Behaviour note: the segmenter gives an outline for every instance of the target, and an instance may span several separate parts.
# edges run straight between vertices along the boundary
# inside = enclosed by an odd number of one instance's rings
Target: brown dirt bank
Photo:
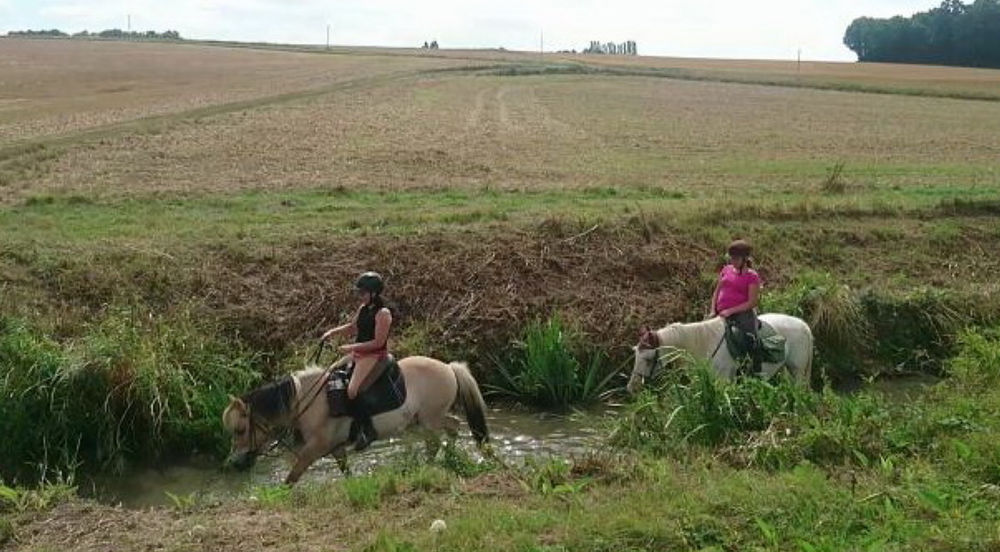
[[[558,219],[517,228],[502,226],[402,236],[376,235],[335,236],[318,233],[278,245],[262,245],[251,240],[162,251],[116,248],[54,254],[5,249],[0,257],[4,279],[21,300],[3,310],[49,318],[56,335],[70,336],[107,306],[126,304],[158,314],[177,308],[193,308],[257,350],[283,358],[295,344],[313,340],[325,328],[341,320],[356,307],[349,285],[360,271],[375,268],[384,273],[401,321],[395,340],[400,353],[418,352],[477,361],[518,334],[528,321],[557,312],[573,322],[616,358],[623,358],[640,325],[696,319],[704,309],[722,243],[736,235],[754,235],[762,253],[761,270],[771,289],[779,288],[802,270],[824,270],[857,288],[867,286],[906,290],[917,285],[995,295],[997,286],[988,279],[998,261],[982,254],[982,246],[995,234],[994,217],[947,217],[949,234],[939,236],[942,220],[894,219],[894,232],[885,232],[885,220],[857,220],[850,229],[837,219],[744,224],[707,228],[674,228],[639,218],[595,225]]]

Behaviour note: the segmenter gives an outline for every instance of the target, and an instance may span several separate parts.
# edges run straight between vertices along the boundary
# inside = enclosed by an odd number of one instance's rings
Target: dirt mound
[[[284,250],[253,253],[219,252],[217,275],[206,282],[213,307],[247,339],[266,349],[274,349],[296,340],[317,336],[322,329],[340,321],[357,307],[349,287],[358,273],[371,269],[380,270],[387,279],[388,295],[397,309],[402,328],[423,327],[437,352],[474,356],[507,341],[530,320],[558,313],[576,324],[596,342],[609,347],[631,346],[637,328],[643,322],[660,323],[681,318],[689,311],[692,298],[708,295],[701,287],[699,275],[712,260],[711,252],[694,244],[667,238],[650,242],[626,228],[604,230],[550,222],[529,231],[438,234],[403,237],[359,237],[304,241]]]

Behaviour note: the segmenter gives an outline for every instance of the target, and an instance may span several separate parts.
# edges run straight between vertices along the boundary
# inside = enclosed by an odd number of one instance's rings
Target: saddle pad
[[[761,347],[761,362],[772,364],[784,364],[786,354],[786,340],[767,322],[759,321],[758,337]],[[745,336],[734,326],[727,324],[725,332],[725,340],[728,351],[733,358],[737,359],[751,354],[751,340]]]
[[[362,401],[365,409],[369,415],[373,416],[399,408],[406,401],[406,390],[405,381],[397,362],[390,356],[387,365],[380,376],[364,391],[360,394],[358,400]],[[331,416],[344,416],[349,415],[350,410],[346,391],[353,367],[346,370],[337,370],[331,373],[327,387],[328,398]]]

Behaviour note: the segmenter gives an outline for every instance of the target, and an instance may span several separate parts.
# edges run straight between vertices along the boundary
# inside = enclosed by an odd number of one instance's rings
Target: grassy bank
[[[88,527],[96,519],[104,519],[101,530],[76,529],[74,547],[86,551],[112,541],[121,549],[138,549],[154,541],[182,551],[211,545],[221,549],[255,550],[292,543],[307,550],[331,547],[358,550],[681,550],[991,550],[998,545],[998,409],[1000,405],[1000,336],[995,329],[963,334],[957,355],[947,362],[948,378],[941,384],[892,399],[872,389],[852,396],[806,393],[781,382],[773,386],[752,380],[726,385],[707,378],[697,370],[672,374],[630,406],[623,418],[612,420],[614,449],[570,459],[540,459],[519,467],[477,462],[458,449],[446,449],[430,462],[407,452],[368,477],[295,488],[252,487],[242,498],[221,502],[207,496],[178,497],[172,507],[134,513],[75,500],[33,507],[8,490],[5,503],[9,540],[18,550],[42,550],[65,537],[54,526]],[[447,527],[438,533],[428,529],[434,519],[445,520]],[[44,516],[31,512],[41,506]]]
[[[5,437],[5,450],[0,465],[3,480],[26,483],[74,477],[76,470],[120,472],[128,463],[155,462],[199,452],[214,454],[223,453],[226,440],[217,418],[226,403],[228,393],[244,389],[259,378],[253,354],[219,338],[212,329],[185,310],[161,316],[139,309],[108,312],[100,321],[86,327],[79,337],[59,343],[17,319],[0,319],[0,362],[5,370],[0,385],[0,431]]]
[[[204,200],[179,200],[142,204],[41,201],[20,207],[28,217],[0,219],[8,230],[0,267],[8,278],[2,305],[7,321],[1,331],[10,376],[5,379],[6,431],[18,436],[17,454],[5,457],[4,477],[28,480],[51,471],[115,469],[164,457],[162,452],[218,451],[225,444],[217,420],[226,395],[302,365],[309,342],[355,307],[334,282],[350,282],[359,271],[376,265],[390,277],[391,298],[397,303],[396,352],[469,360],[480,382],[516,400],[545,407],[565,407],[597,398],[617,382],[607,377],[628,362],[637,328],[676,320],[696,320],[705,308],[721,250],[731,235],[753,234],[762,254],[758,259],[767,282],[765,309],[803,316],[817,335],[817,385],[916,371],[942,374],[942,361],[955,353],[956,338],[966,326],[1000,319],[1000,307],[989,280],[991,259],[984,259],[974,245],[995,232],[992,201],[934,202],[929,206],[900,207],[889,216],[881,211],[850,212],[835,203],[811,209],[764,203],[724,226],[704,226],[725,210],[688,213],[664,197],[654,209],[636,207],[629,193],[567,192],[539,222],[529,213],[534,194],[501,193],[493,201],[517,201],[506,221],[470,217],[446,219],[482,199],[456,192],[429,194],[419,217],[443,217],[439,227],[410,233],[390,224],[342,230],[296,231],[316,206],[336,206],[337,201],[375,201],[381,194],[316,195],[316,205],[267,200],[268,208],[255,214],[266,196],[250,194],[248,210],[218,207],[218,217],[190,217],[184,240],[155,231],[171,201],[180,201],[178,214],[217,208]],[[572,331],[570,342],[561,342],[562,328],[537,337],[533,351],[525,348],[529,322],[558,314]],[[50,400],[59,407],[54,412],[38,412]]]
[[[755,242],[768,308],[799,314],[816,329],[821,375],[834,382],[915,370],[940,374],[964,327],[998,320],[996,275],[1000,260],[987,246],[999,237],[996,156],[1000,103],[934,97],[993,92],[994,72],[829,64],[793,67],[784,63],[614,59],[617,68],[531,76],[479,74],[458,69],[524,61],[525,54],[441,52],[438,59],[382,50],[316,55],[155,44],[76,43],[7,41],[16,59],[48,59],[20,64],[7,95],[34,99],[8,107],[12,131],[0,148],[0,340],[4,348],[3,407],[18,453],[4,458],[3,476],[23,480],[79,468],[97,471],[223,445],[216,420],[225,394],[301,366],[307,345],[357,307],[346,286],[362,270],[382,270],[397,308],[395,351],[469,360],[478,378],[522,402],[563,407],[601,396],[605,374],[626,363],[638,327],[701,318],[726,244],[738,235]],[[544,339],[529,353],[525,327],[553,316],[574,330],[573,340]],[[131,87],[107,88],[109,66],[129,75]],[[162,56],[155,72],[148,71],[147,54]],[[858,95],[866,86],[900,93]],[[213,66],[231,70],[224,83]]]

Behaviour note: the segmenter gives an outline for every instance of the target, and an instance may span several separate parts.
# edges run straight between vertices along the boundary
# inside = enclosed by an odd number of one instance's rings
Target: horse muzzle
[[[230,469],[234,469],[237,471],[245,471],[251,468],[255,463],[257,455],[248,451],[242,453],[229,456],[225,462],[224,467]]]

